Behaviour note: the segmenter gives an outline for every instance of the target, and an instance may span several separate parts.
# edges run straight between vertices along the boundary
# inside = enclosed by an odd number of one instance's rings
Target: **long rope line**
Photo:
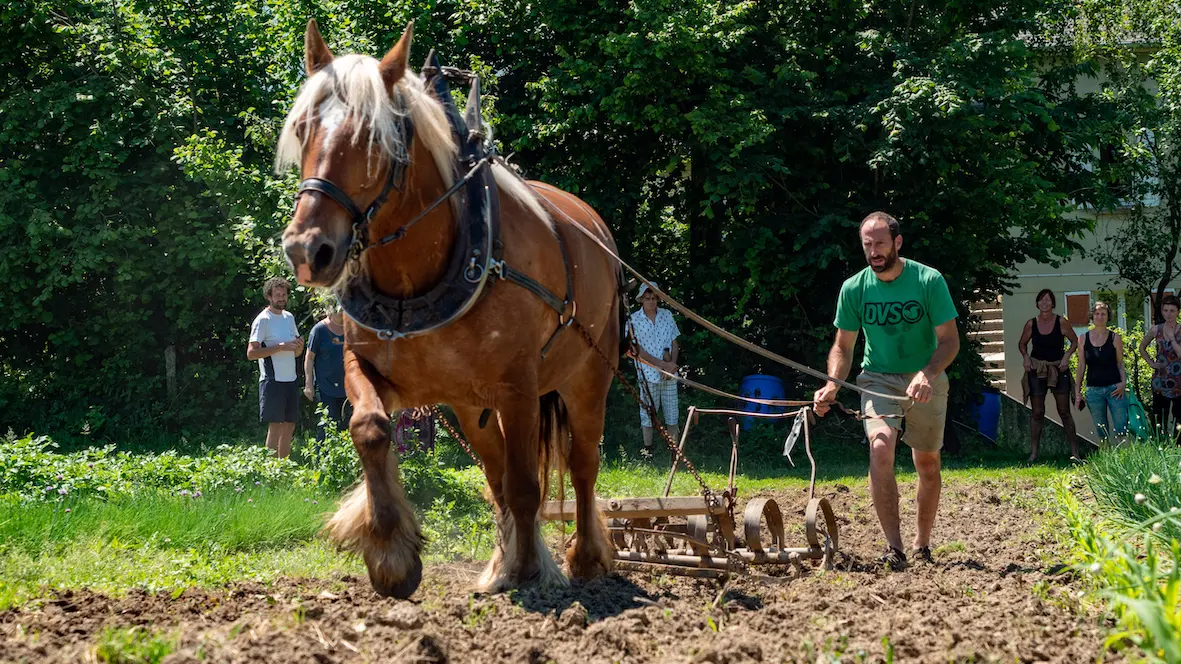
[[[864,393],[881,398],[901,402],[908,402],[911,398],[884,394],[866,389],[789,359],[746,340],[716,325],[688,308],[662,291],[642,274],[625,261],[602,240],[580,224],[544,196],[538,196],[539,200],[560,215],[581,233],[591,240],[629,272],[643,283],[665,303],[689,319],[736,345],[778,363],[815,378],[829,381],[859,393]],[[516,178],[531,188],[538,189],[536,185],[525,180],[501,157],[497,157],[503,166]]]

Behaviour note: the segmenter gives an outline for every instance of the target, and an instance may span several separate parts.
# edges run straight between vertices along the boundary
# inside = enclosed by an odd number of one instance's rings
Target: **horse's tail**
[[[543,503],[548,497],[549,482],[552,474],[556,472],[559,483],[559,498],[564,500],[564,476],[571,443],[567,407],[558,392],[552,391],[540,397],[539,462],[538,471]]]

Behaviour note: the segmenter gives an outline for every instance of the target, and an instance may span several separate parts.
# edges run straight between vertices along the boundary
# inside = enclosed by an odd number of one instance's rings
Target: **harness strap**
[[[324,194],[333,200],[345,210],[354,223],[362,217],[363,213],[350,197],[341,189],[330,181],[322,178],[313,177],[302,180],[296,200],[306,191],[313,191]]]
[[[492,155],[488,155],[477,162],[463,177],[459,179],[430,205],[408,222],[392,233],[384,236],[377,240],[376,245],[383,246],[400,239],[417,223],[467,185],[470,180],[478,174],[480,170],[491,162]]]
[[[566,303],[561,300],[533,278],[513,268],[500,260],[493,268],[493,273],[508,281],[512,282],[534,294],[546,304],[561,316],[566,312]]]

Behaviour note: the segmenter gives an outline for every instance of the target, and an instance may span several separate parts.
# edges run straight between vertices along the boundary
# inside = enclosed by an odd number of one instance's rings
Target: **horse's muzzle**
[[[283,247],[287,259],[296,275],[298,282],[306,286],[327,286],[332,284],[339,275],[342,265],[342,249],[336,242],[317,229],[310,229],[300,234],[284,234]]]

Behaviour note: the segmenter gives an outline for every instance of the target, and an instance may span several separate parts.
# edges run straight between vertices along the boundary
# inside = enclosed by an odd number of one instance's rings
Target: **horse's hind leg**
[[[363,464],[364,482],[345,498],[326,527],[332,537],[345,546],[361,553],[366,563],[373,588],[381,595],[407,599],[421,582],[422,571],[421,552],[423,537],[399,480],[397,459],[390,448],[390,420],[378,391],[394,389],[370,364],[346,351],[346,391],[355,408],[350,423],[350,435]]]
[[[486,497],[491,504],[498,532],[491,558],[475,584],[478,591],[489,592],[511,585],[505,575],[503,542],[507,541],[503,528],[507,521],[511,525],[504,493],[505,448],[503,435],[495,418],[480,427],[481,408],[453,406],[464,435],[482,461],[487,482]]]
[[[499,422],[505,439],[505,467],[503,485],[504,497],[508,510],[499,523],[499,539],[503,552],[500,573],[496,578],[486,579],[488,591],[497,591],[532,582],[545,586],[565,585],[567,580],[554,560],[540,533],[539,509],[543,498],[539,478],[539,425],[540,405],[537,396],[514,395],[513,400],[498,407]]]
[[[576,539],[566,555],[567,571],[572,578],[588,580],[612,571],[614,554],[603,519],[595,499],[595,486],[600,463],[599,444],[603,433],[607,391],[612,374],[606,374],[605,381],[596,356],[596,365],[578,373],[579,379],[569,388],[562,391],[568,414],[572,441],[568,462],[571,479],[576,495]]]

